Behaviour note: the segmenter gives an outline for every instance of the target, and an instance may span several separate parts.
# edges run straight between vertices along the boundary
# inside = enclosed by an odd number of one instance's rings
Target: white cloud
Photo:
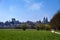
[[[43,2],[37,3],[35,1],[31,0],[22,0],[27,3],[23,6],[27,8],[24,10],[29,11],[33,11],[31,10],[35,11],[36,9],[36,11],[40,10],[43,6]],[[15,10],[19,7],[15,6],[13,6],[13,5],[9,7],[9,9],[11,12],[15,12]]]
[[[28,7],[28,10],[32,10],[32,11],[36,10],[36,11],[40,10],[43,6],[43,3],[34,3]]]
[[[35,3],[31,5],[31,7],[30,5],[28,9],[31,10],[40,10],[42,6],[42,4],[40,3]]]
[[[27,3],[31,3],[33,1],[31,0],[23,0]]]
[[[33,0],[23,0],[27,3],[26,4],[25,6],[27,10],[40,10],[43,6],[43,2],[38,3]]]

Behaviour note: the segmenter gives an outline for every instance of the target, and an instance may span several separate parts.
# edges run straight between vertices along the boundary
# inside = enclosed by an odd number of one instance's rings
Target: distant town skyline
[[[15,18],[17,20],[22,21],[20,22],[24,21],[28,21],[28,20],[32,21],[36,21],[41,20],[41,22],[43,18],[46,17],[50,20],[57,11],[60,10],[60,0],[0,0],[0,21],[4,22],[7,21],[12,20],[10,19]]]

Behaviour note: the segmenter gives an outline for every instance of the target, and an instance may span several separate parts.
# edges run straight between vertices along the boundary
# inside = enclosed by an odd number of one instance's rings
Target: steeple
[[[42,23],[47,24],[48,22],[48,18],[46,17],[44,17]]]

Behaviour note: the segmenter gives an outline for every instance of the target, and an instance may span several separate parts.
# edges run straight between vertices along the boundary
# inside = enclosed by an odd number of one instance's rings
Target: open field
[[[38,30],[40,31],[34,30],[27,30],[25,31],[17,29],[0,29],[0,40],[60,40],[60,35],[58,34],[51,33],[50,31]]]

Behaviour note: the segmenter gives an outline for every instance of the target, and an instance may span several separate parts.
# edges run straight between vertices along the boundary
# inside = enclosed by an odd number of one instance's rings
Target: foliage
[[[51,25],[47,24],[45,24],[45,30],[50,30],[51,29]]]
[[[36,29],[39,30],[40,30],[41,25],[40,24],[36,24]]]
[[[51,20],[50,25],[51,23],[52,28],[56,29],[60,29],[60,11],[56,13]]]
[[[27,25],[28,24],[24,23],[21,25],[23,30],[25,31],[27,27]]]
[[[50,30],[51,28],[52,27],[48,24],[37,24],[36,27],[37,30]]]

